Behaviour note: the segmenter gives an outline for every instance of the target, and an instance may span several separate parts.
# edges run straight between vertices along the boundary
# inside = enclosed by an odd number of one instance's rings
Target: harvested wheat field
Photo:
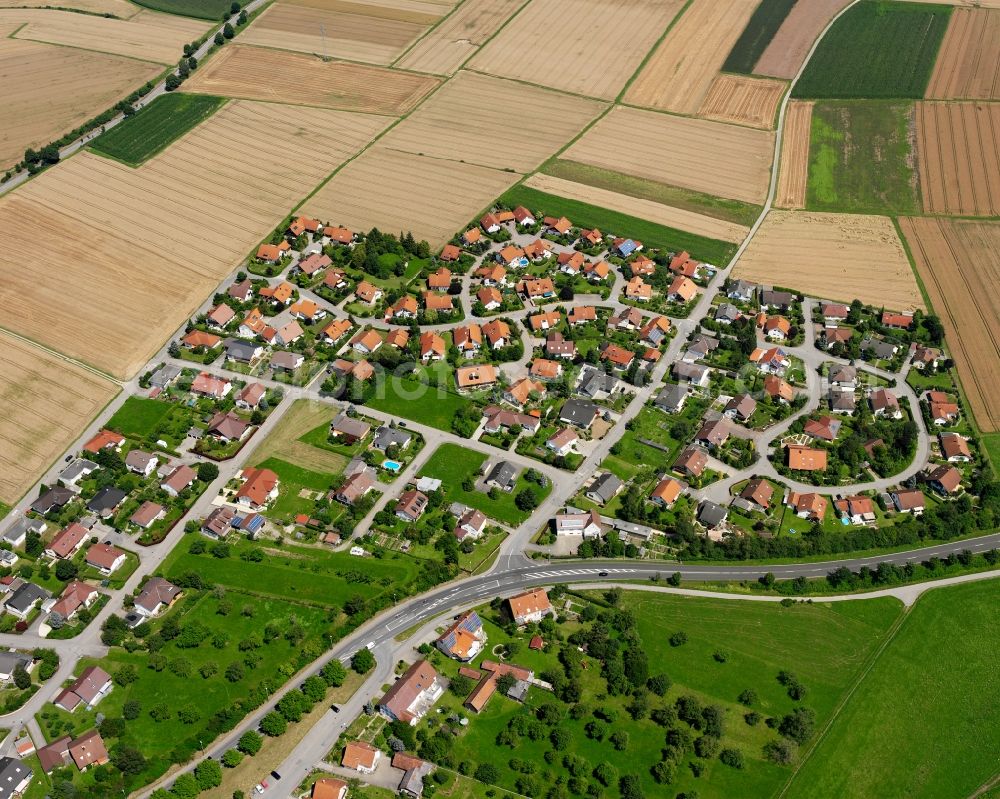
[[[0,501],[10,505],[20,499],[54,461],[82,432],[90,421],[120,390],[114,383],[0,330],[0,344],[4,359],[4,367],[0,372],[0,399],[4,412],[0,417]]]
[[[900,311],[923,307],[923,301],[904,249],[891,220],[887,217],[790,211],[771,211],[737,264],[734,276],[749,279],[766,284],[793,287],[807,294],[848,302],[857,299],[878,306]]]
[[[113,19],[93,15],[43,9],[0,9],[0,26],[12,21],[22,25],[14,38],[68,46],[166,64],[173,64],[181,58],[183,45],[200,37],[210,27],[208,22],[143,11],[126,20]]]
[[[625,102],[690,115],[698,112],[733,45],[740,36],[759,0],[693,0],[656,50],[625,94]]]
[[[774,201],[776,206],[785,208],[798,209],[805,207],[807,189],[812,116],[814,102],[790,101],[787,107],[783,131],[782,144],[777,187]]]
[[[428,25],[383,16],[361,13],[363,7],[349,12],[320,8],[279,0],[258,17],[240,37],[240,42],[287,50],[383,65],[388,65],[410,44],[427,30]]]
[[[0,227],[19,239],[37,242],[40,254],[59,269],[24,269],[24,254],[10,249],[0,254],[0,268],[6,276],[0,287],[5,327],[121,377],[131,376],[220,281],[311,189],[385,127],[387,118],[317,109],[233,101],[160,154],[134,169],[88,152],[81,153],[0,200]]]
[[[412,153],[526,173],[537,166],[575,136],[606,107],[604,103],[516,82],[469,72],[460,72],[380,141],[383,146]],[[513,125],[498,124],[498,109],[517,109],[518,124]]]
[[[396,66],[405,69],[441,75],[452,75],[467,60],[524,4],[525,0],[465,0],[459,7],[398,60]]]
[[[527,179],[524,185],[546,193],[590,204],[687,232],[710,238],[737,243],[743,240],[749,231],[748,227],[656,202],[540,173],[536,173]]]
[[[408,112],[439,82],[435,78],[345,62],[325,62],[312,56],[246,46],[230,46],[221,52],[184,84],[184,90],[245,99],[298,104],[366,113],[399,115]]]
[[[953,12],[937,58],[933,72],[925,94],[928,99],[1000,99],[1000,10],[959,8]]]
[[[361,14],[377,17],[390,18],[427,25],[444,16],[455,6],[455,0],[282,0],[282,2],[291,2],[298,6]]]
[[[993,222],[922,217],[899,219],[900,227],[909,245],[932,306],[945,327],[947,342],[957,366],[964,390],[980,428],[986,431],[1000,431],[1000,406],[996,399],[1000,390],[1000,224]]]
[[[122,19],[126,19],[140,12],[140,7],[124,0],[33,0],[0,0],[0,8],[22,8],[27,6],[73,9],[98,14],[110,14]]]
[[[616,107],[562,154],[564,158],[718,196],[755,203],[761,203],[767,194],[774,143],[774,133],[706,120],[692,119],[625,107]]]
[[[785,79],[793,78],[803,64],[814,42],[827,25],[852,0],[797,0],[757,62],[754,73]]]
[[[446,242],[477,213],[517,181],[518,175],[488,168],[411,154],[378,146],[374,146],[349,163],[304,204],[303,212],[357,230],[367,230],[373,226],[390,231],[411,231],[417,239],[426,239],[434,250]]]
[[[44,146],[111,106],[135,89],[161,72],[160,66],[146,62],[78,49],[0,38],[0,105],[4,108],[5,118],[0,130],[0,171],[17,163],[27,148]]]
[[[492,40],[481,49],[470,62],[470,67],[487,73],[513,78],[602,99],[614,99],[683,5],[682,0],[530,0],[529,4]]]
[[[787,85],[782,81],[727,74],[720,74],[713,83],[698,112],[698,116],[771,130],[775,125],[777,109]]]
[[[916,108],[919,174],[922,189],[924,210],[930,213],[1000,216],[1000,105],[984,103],[942,103],[920,102]]]

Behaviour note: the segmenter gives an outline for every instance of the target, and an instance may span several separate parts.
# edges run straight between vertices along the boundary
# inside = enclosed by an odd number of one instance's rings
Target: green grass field
[[[1000,707],[995,700],[1000,641],[993,632],[1000,595],[1000,582],[994,580],[936,589],[920,599],[813,753],[794,778],[786,795],[791,799],[802,797],[847,799],[878,796],[937,797],[968,797],[996,774],[1000,737]]]
[[[382,559],[361,559],[347,554],[316,549],[286,546],[281,551],[270,551],[264,561],[258,563],[243,561],[238,555],[252,545],[241,543],[234,546],[232,557],[220,559],[207,554],[193,555],[188,552],[189,538],[184,538],[167,558],[161,570],[167,578],[193,570],[212,583],[268,597],[297,600],[320,605],[342,606],[346,599],[356,594],[369,598],[382,593],[387,586],[407,583],[416,571],[416,562],[411,558],[392,556]]]
[[[230,0],[136,0],[137,4],[144,7],[173,14],[211,20],[221,20],[228,16],[231,5]]]
[[[136,167],[159,152],[210,116],[226,102],[225,98],[211,96],[179,93],[171,93],[160,96],[133,116],[100,136],[89,145],[96,152]]]
[[[722,198],[667,184],[573,161],[558,159],[544,166],[541,171],[549,175],[638,198],[661,203],[737,224],[753,225],[763,207],[740,201]]]
[[[756,63],[797,0],[762,0],[734,45],[722,67],[722,71],[743,74],[751,74]]]
[[[435,451],[421,470],[419,474],[442,479],[441,489],[448,502],[456,501],[478,509],[498,522],[515,525],[523,521],[529,514],[517,508],[514,500],[516,495],[527,486],[531,486],[541,502],[551,491],[551,484],[543,488],[536,484],[526,481],[523,474],[519,477],[515,488],[509,493],[501,491],[499,499],[493,500],[486,494],[475,490],[468,492],[461,487],[466,477],[478,474],[487,458],[485,454],[453,444],[443,444]]]
[[[591,716],[565,717],[558,723],[572,738],[551,764],[544,759],[551,746],[547,740],[533,741],[524,735],[513,748],[495,744],[498,733],[522,710],[516,702],[495,695],[481,714],[471,714],[470,726],[453,741],[454,761],[480,763],[487,751],[500,773],[499,787],[515,790],[519,775],[510,761],[526,761],[534,765],[535,796],[545,796],[552,779],[569,777],[561,759],[566,752],[584,758],[589,765],[583,776],[586,783],[591,768],[606,760],[621,774],[638,774],[646,797],[672,797],[695,790],[702,799],[773,796],[788,777],[788,768],[768,763],[761,754],[764,743],[778,736],[763,723],[751,727],[742,720],[747,709],[736,701],[741,692],[751,687],[760,696],[755,708],[763,717],[784,715],[796,705],[775,678],[781,669],[793,671],[810,691],[802,704],[814,708],[821,719],[828,718],[836,701],[850,685],[864,661],[899,615],[900,605],[893,600],[785,607],[779,605],[625,592],[622,605],[632,611],[651,674],[666,672],[674,683],[664,700],[651,696],[651,707],[673,702],[681,694],[695,694],[706,704],[719,704],[726,712],[723,746],[735,746],[745,754],[746,768],[737,771],[713,759],[684,758],[671,785],[657,785],[648,769],[661,759],[665,731],[648,718],[633,719],[625,710],[630,698],[606,695],[607,687],[597,660],[591,657],[581,677],[582,704],[590,709],[600,707],[617,715],[608,728],[629,734],[626,750],[618,751],[607,741],[592,740],[584,729]],[[522,637],[521,648],[511,661],[539,672],[559,666],[556,651],[528,652]],[[507,642],[509,636],[487,621],[490,645]],[[534,688],[527,704],[534,707],[557,700]],[[668,637],[681,630],[689,637],[684,646],[670,647]],[[705,769],[697,779],[686,764],[697,760]],[[442,701],[449,710],[462,700],[449,694]],[[567,635],[577,627],[572,621],[561,628]],[[723,650],[727,661],[720,664],[713,655]],[[449,662],[441,667],[451,674],[457,665]],[[615,789],[600,795],[619,796]]]
[[[130,396],[125,401],[121,408],[109,419],[106,426],[111,429],[119,432],[123,435],[143,438],[151,436],[170,412],[172,407],[169,403],[140,397]]]
[[[399,417],[409,419],[447,431],[452,430],[452,421],[457,413],[470,405],[472,400],[449,389],[428,386],[412,376],[399,376],[393,375],[378,384],[375,394],[365,402],[365,405]]]
[[[987,456],[991,462],[995,473],[1000,474],[1000,433],[981,434],[982,445],[986,452]],[[0,514],[1,519],[3,514]]]
[[[307,469],[287,462],[281,459],[271,457],[258,464],[258,468],[270,469],[278,475],[280,480],[278,499],[265,511],[265,515],[276,519],[288,517],[300,513],[311,513],[314,505],[313,500],[298,496],[300,491],[307,490],[325,493],[330,487],[335,475]]]
[[[921,206],[915,164],[913,104],[909,103],[865,102],[819,102],[814,107],[811,132],[807,200],[808,210],[860,213],[903,213],[918,212]]]
[[[40,723],[49,740],[63,734],[75,735],[93,727],[96,713],[109,717],[121,717],[123,704],[130,699],[141,703],[141,713],[135,720],[125,722],[125,734],[120,738],[107,741],[109,749],[119,743],[135,746],[147,757],[148,764],[137,780],[137,784],[144,784],[164,773],[170,764],[169,754],[178,744],[198,732],[216,711],[233,705],[264,680],[270,678],[281,684],[285,679],[280,670],[293,661],[306,644],[325,646],[321,635],[327,628],[327,611],[298,605],[276,599],[266,599],[230,592],[226,599],[234,609],[225,616],[218,614],[220,600],[208,595],[195,598],[179,607],[181,627],[196,620],[209,629],[209,637],[195,648],[181,648],[172,640],[161,651],[169,663],[181,659],[189,663],[190,675],[179,676],[170,665],[158,673],[149,667],[149,653],[141,651],[130,654],[118,649],[99,661],[81,660],[79,669],[96,662],[113,676],[123,664],[135,664],[138,675],[137,681],[125,686],[118,685],[93,711],[79,710],[72,715],[47,704],[39,716]],[[223,675],[229,664],[243,660],[247,653],[239,650],[238,643],[273,621],[284,627],[293,615],[306,633],[304,641],[293,644],[281,637],[253,651],[261,657],[259,664],[238,681],[230,682]],[[156,722],[149,713],[157,704],[169,707],[169,717]],[[200,717],[197,722],[186,723],[179,718],[179,711],[192,708]],[[208,678],[201,677],[199,669],[208,662],[215,663],[219,670]],[[212,645],[211,636],[224,632],[229,643],[221,649]],[[80,778],[79,788],[83,789],[93,778],[89,772]],[[253,617],[240,613],[245,605],[252,606]]]
[[[603,231],[641,240],[647,248],[661,248],[669,250],[686,250],[695,258],[720,266],[725,265],[736,251],[736,245],[695,235],[585,203],[548,194],[522,185],[514,187],[499,198],[500,202],[510,206],[523,205],[537,212],[543,212],[547,215],[566,216],[577,226],[596,227]]]
[[[845,13],[822,40],[793,91],[793,96],[801,98],[922,98],[953,9],[949,6],[866,0]]]

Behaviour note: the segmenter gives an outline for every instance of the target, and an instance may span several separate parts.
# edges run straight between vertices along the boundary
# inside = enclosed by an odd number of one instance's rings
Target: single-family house
[[[237,491],[234,498],[238,504],[255,510],[259,510],[265,507],[278,496],[280,482],[277,474],[268,469],[246,468],[242,471],[243,483]]]
[[[378,710],[392,721],[400,721],[414,726],[429,711],[444,692],[445,683],[430,663],[425,660],[419,660],[412,665],[390,688],[378,703]]]
[[[508,607],[514,622],[519,626],[529,623],[540,622],[546,615],[553,615],[554,611],[544,588],[536,588],[508,598]]]
[[[104,543],[98,543],[91,546],[87,551],[85,558],[86,564],[96,569],[104,576],[109,576],[124,565],[127,559],[127,554],[122,550],[112,545]]]
[[[161,577],[155,576],[147,580],[134,602],[134,607],[139,614],[146,617],[154,617],[173,606],[182,593],[180,588]]]
[[[405,521],[411,522],[415,522],[422,516],[426,509],[429,501],[428,497],[420,491],[412,489],[403,492],[394,508],[394,512],[397,517]]]

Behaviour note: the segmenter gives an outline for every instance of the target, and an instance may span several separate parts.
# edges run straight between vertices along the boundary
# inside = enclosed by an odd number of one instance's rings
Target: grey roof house
[[[603,504],[609,501],[613,498],[620,492],[624,485],[622,481],[615,475],[609,472],[606,472],[596,479],[587,490],[585,496],[593,501]]]

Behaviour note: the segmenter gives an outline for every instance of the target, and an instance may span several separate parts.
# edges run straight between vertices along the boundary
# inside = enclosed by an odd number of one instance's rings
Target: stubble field
[[[775,205],[782,208],[799,209],[804,207],[806,198],[813,105],[813,102],[790,101],[787,107],[783,132],[781,157],[775,197]]]
[[[1000,408],[996,401],[1000,386],[1000,232],[1000,223],[970,220],[919,217],[899,219],[900,227],[907,241],[931,303],[945,327],[947,341],[957,367],[965,393],[980,428],[985,431],[1000,431]]]
[[[924,307],[922,298],[905,252],[891,221],[888,217],[787,211],[771,211],[735,268],[735,276],[767,284],[796,288],[810,295],[847,302],[855,299],[892,310],[905,310]]]
[[[241,43],[252,44],[281,49],[382,65],[388,65],[434,21],[435,17],[424,17],[424,24],[397,18],[390,10],[373,7],[373,14],[363,13],[368,10],[362,6],[356,6],[349,11],[305,5],[291,0],[280,0],[262,13],[240,37]]]
[[[4,356],[4,367],[0,372],[0,399],[4,412],[0,417],[0,501],[12,505],[35,483],[45,470],[72,442],[92,418],[117,394],[118,388],[114,383],[78,366],[69,363],[4,332],[0,332],[0,343]]]
[[[126,19],[140,12],[140,7],[124,0],[51,0],[47,2],[40,0],[34,4],[40,6],[47,5],[56,6],[99,14],[111,14],[120,18]],[[0,8],[22,8],[29,4],[24,0],[0,0]]]
[[[754,69],[754,73],[778,78],[791,79],[797,73],[816,38],[834,16],[849,4],[850,0],[798,0],[794,5],[760,57]]]
[[[787,84],[780,81],[727,74],[720,74],[714,81],[699,109],[698,116],[711,119],[765,129],[772,129],[776,120],[776,112]]]
[[[468,59],[524,4],[527,0],[465,0],[459,7],[398,60],[396,66],[405,69],[442,75],[451,75]]]
[[[237,45],[227,47],[185,83],[185,91],[196,92],[254,100],[296,104],[376,114],[398,115],[408,112],[439,82],[434,78],[347,62],[325,62],[313,56],[255,47]]]
[[[761,203],[767,193],[774,142],[774,133],[705,120],[692,119],[619,106],[596,124],[563,154],[564,158],[715,195],[752,203]]]
[[[421,156],[375,145],[345,166],[304,205],[304,212],[356,230],[367,230],[374,226],[387,231],[411,231],[418,240],[426,238],[433,250],[446,242],[477,213],[519,179],[517,174],[463,163]]]
[[[923,193],[923,209],[929,213],[1000,216],[1000,105],[981,103],[942,103],[922,102],[917,104],[916,121],[920,181]]]
[[[23,254],[12,250],[0,255],[0,264],[7,276],[0,288],[5,324],[17,332],[123,378],[134,374],[183,320],[258,241],[262,239],[312,187],[362,147],[388,123],[387,118],[234,101],[176,143],[136,169],[84,152],[0,200],[0,227],[26,240],[46,230],[45,268],[24,269]]]
[[[323,425],[328,425],[338,412],[336,407],[323,403],[304,400],[297,400],[254,451],[252,463],[259,464],[271,458],[277,458],[306,470],[330,474],[340,474],[347,462],[347,457],[333,451],[319,448],[300,440],[302,436]]]
[[[626,102],[673,112],[689,114],[697,113],[733,45],[737,41],[758,4],[757,0],[695,0],[686,9],[656,50],[625,94]]]
[[[93,15],[45,9],[13,9],[0,11],[0,26],[5,26],[11,21],[23,26],[17,32],[14,38],[74,47],[165,64],[174,64],[181,56],[183,45],[200,37],[209,28],[206,22],[147,11],[142,11],[126,20],[114,19]]]
[[[929,99],[1000,99],[1000,9],[970,9],[960,8],[953,11],[925,96]]]
[[[672,228],[685,231],[709,238],[737,243],[743,240],[749,231],[748,227],[657,202],[595,187],[549,175],[538,173],[525,180],[526,186],[551,194],[605,208]]]
[[[530,0],[529,4],[491,41],[471,60],[470,66],[477,70],[602,99],[614,99],[684,3],[679,0]]]
[[[0,104],[4,109],[4,121],[0,128],[0,171],[20,161],[26,148],[44,146],[109,107],[160,72],[160,67],[151,63],[73,48],[0,38]]]
[[[570,140],[607,106],[600,102],[476,73],[460,72],[407,118],[389,132],[379,143],[387,147],[427,156],[522,172],[530,171]],[[497,125],[498,108],[522,109],[517,125]]]

